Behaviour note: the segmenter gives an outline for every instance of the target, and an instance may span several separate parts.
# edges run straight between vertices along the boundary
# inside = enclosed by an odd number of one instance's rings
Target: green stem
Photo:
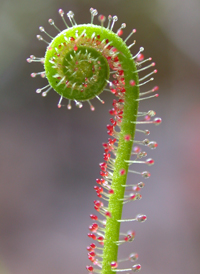
[[[106,57],[110,60],[110,67],[114,67],[118,70],[123,70],[125,85],[124,87],[126,91],[124,100],[123,117],[120,127],[120,131],[118,141],[118,146],[114,163],[114,170],[112,180],[112,188],[115,192],[109,198],[108,210],[111,214],[112,218],[107,218],[104,243],[102,269],[102,274],[109,274],[113,273],[110,264],[113,261],[117,261],[118,245],[116,243],[119,239],[120,223],[117,221],[121,219],[123,205],[123,201],[124,194],[126,181],[128,172],[128,164],[126,161],[130,159],[131,152],[135,133],[135,123],[131,123],[137,119],[139,91],[139,83],[136,65],[130,52],[125,42],[117,35],[110,30],[99,26],[95,26],[90,23],[85,25],[80,25],[67,29],[54,38],[48,47],[45,56],[45,71],[50,84],[61,97],[65,97],[71,100],[78,100],[83,101],[93,98],[101,92],[107,84],[109,77],[109,68]],[[114,66],[114,56],[114,50],[118,51],[116,57],[119,61],[120,66]],[[82,82],[87,78],[88,82],[84,90]],[[95,35],[100,36],[93,41]],[[108,49],[109,45],[112,45],[112,49]],[[119,173],[122,169],[125,174]],[[96,76],[95,82],[92,75]],[[91,69],[94,67],[95,74]],[[129,136],[130,140],[124,137]],[[82,36],[85,32],[86,36]],[[68,37],[66,43],[65,38]]]
[[[71,101],[73,101],[77,107],[82,108],[82,101],[88,101],[92,111],[94,108],[89,101],[96,97],[100,100],[98,96],[109,83],[111,92],[115,94],[119,97],[119,113],[114,117],[109,134],[112,134],[116,124],[120,129],[120,132],[113,135],[116,139],[114,142],[118,140],[118,146],[116,151],[116,144],[112,147],[115,151],[115,159],[109,165],[109,169],[113,170],[111,188],[115,193],[108,195],[107,190],[104,194],[109,197],[108,208],[103,208],[108,214],[102,213],[107,216],[105,231],[102,267],[101,271],[94,269],[97,273],[106,274],[112,274],[116,272],[111,266],[111,262],[117,262],[118,245],[120,230],[120,222],[122,214],[124,195],[129,166],[128,162],[131,156],[132,147],[134,140],[139,98],[139,81],[138,72],[149,68],[155,64],[153,63],[141,69],[137,70],[136,64],[134,60],[141,60],[144,58],[138,58],[140,53],[143,49],[141,48],[137,55],[133,56],[129,50],[134,43],[130,44],[127,48],[126,42],[135,32],[134,28],[124,42],[119,36],[123,33],[122,29],[127,25],[123,23],[115,34],[112,30],[117,19],[117,16],[108,16],[109,23],[107,28],[102,27],[106,17],[102,15],[98,16],[102,26],[97,26],[93,24],[94,17],[98,13],[96,9],[90,8],[92,24],[85,24],[77,25],[74,19],[74,15],[71,11],[67,14],[73,27],[68,27],[64,18],[63,20],[67,28],[61,32],[48,44],[44,58],[38,58],[32,55],[27,60],[29,63],[34,62],[39,62],[44,63],[45,76],[50,84],[35,91],[45,96],[52,87],[60,96],[58,105],[59,109],[63,98],[68,99],[67,109],[71,109]],[[113,82],[109,82],[110,70],[112,68],[113,78],[117,78]],[[89,259],[95,264],[99,261],[89,254]],[[139,80],[144,80],[157,71],[155,70]],[[123,117],[122,122],[116,116],[123,112]],[[151,123],[159,124],[161,120],[159,117]],[[96,240],[96,235],[89,232],[89,237]],[[34,77],[39,74],[43,77],[44,73],[32,73],[31,76]],[[150,93],[159,88],[155,88],[142,94],[144,95]],[[49,23],[58,29],[54,24],[53,20],[49,18]],[[88,271],[93,271],[93,266],[87,266]],[[39,27],[40,31],[47,34],[43,27]],[[64,17],[64,12],[59,10],[61,17]],[[140,65],[152,58],[139,62]],[[107,172],[102,177],[107,180]],[[39,34],[37,38],[45,41]],[[99,206],[94,207],[99,212]],[[108,155],[104,159],[109,158],[108,153],[104,153]],[[152,148],[158,146],[152,144]],[[98,231],[94,231],[98,237]],[[93,228],[89,228],[93,233]],[[102,196],[99,192],[98,197]],[[100,227],[101,232],[104,228]],[[150,97],[157,96],[156,94]]]
[[[112,218],[107,218],[105,233],[104,249],[103,253],[102,274],[111,274],[115,273],[111,268],[110,263],[113,261],[117,261],[118,246],[115,242],[119,240],[120,222],[117,221],[121,219],[122,214],[123,204],[122,200],[124,196],[125,187],[121,186],[126,184],[126,182],[128,171],[128,165],[126,161],[130,159],[132,148],[135,132],[135,124],[130,122],[136,121],[138,108],[138,101],[136,100],[139,96],[139,88],[136,86],[132,87],[129,83],[133,78],[137,85],[138,83],[138,76],[136,72],[135,74],[136,68],[134,63],[131,59],[128,63],[129,69],[129,73],[125,77],[126,87],[126,91],[123,114],[123,118],[121,126],[119,141],[116,156],[112,184],[112,189],[114,190],[114,194],[110,196],[108,208],[108,211],[111,212]],[[126,141],[124,137],[127,135],[131,136],[131,141]],[[120,171],[124,168],[125,174],[120,176]],[[127,67],[127,59],[124,65]]]

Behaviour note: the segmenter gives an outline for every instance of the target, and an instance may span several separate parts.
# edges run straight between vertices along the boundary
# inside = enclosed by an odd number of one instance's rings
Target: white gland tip
[[[43,32],[45,31],[44,27],[40,26],[39,29],[42,33]]]
[[[40,35],[38,35],[36,36],[39,41],[43,40],[42,36]]]
[[[43,92],[42,95],[44,97],[48,96],[47,95],[47,92]]]
[[[34,78],[35,78],[37,74],[35,73],[31,73],[31,77]]]

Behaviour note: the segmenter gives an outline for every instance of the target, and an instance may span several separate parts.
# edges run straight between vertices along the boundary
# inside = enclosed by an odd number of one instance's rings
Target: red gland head
[[[113,261],[110,263],[112,269],[113,268],[117,268],[118,267],[118,263],[115,261]]]
[[[94,271],[93,270],[93,267],[91,266],[86,266],[86,269],[90,272]]]

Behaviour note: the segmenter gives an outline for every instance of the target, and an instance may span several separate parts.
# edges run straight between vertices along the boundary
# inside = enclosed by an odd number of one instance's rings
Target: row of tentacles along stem
[[[35,91],[45,96],[53,88],[60,96],[58,107],[64,106],[61,103],[64,98],[68,99],[67,109],[72,109],[71,101],[74,101],[77,107],[81,108],[84,101],[88,102],[92,111],[95,109],[90,100],[96,97],[100,102],[105,103],[97,96],[104,90],[109,91],[117,97],[113,100],[112,108],[109,112],[112,117],[107,128],[109,137],[108,142],[103,144],[104,153],[103,162],[99,164],[101,177],[97,179],[94,188],[98,197],[94,202],[94,208],[98,213],[89,215],[93,222],[89,227],[88,237],[95,241],[87,247],[89,259],[93,265],[85,266],[89,273],[98,273],[107,274],[119,272],[127,273],[131,272],[138,272],[142,266],[136,262],[138,254],[133,252],[123,260],[118,259],[118,248],[121,244],[134,241],[135,232],[131,230],[125,233],[120,232],[120,223],[136,221],[143,223],[146,219],[146,215],[140,214],[130,219],[122,219],[123,204],[141,199],[140,189],[144,187],[144,183],[140,182],[130,185],[126,184],[128,172],[138,174],[145,178],[150,178],[149,171],[138,172],[129,168],[133,164],[140,163],[150,165],[155,164],[152,158],[146,159],[147,153],[141,150],[141,146],[146,146],[151,149],[157,148],[157,143],[146,139],[140,141],[134,140],[135,130],[149,136],[150,130],[136,129],[136,125],[149,124],[161,124],[161,118],[153,118],[156,113],[152,110],[144,112],[138,112],[139,101],[159,96],[154,92],[158,90],[157,86],[145,92],[140,92],[140,87],[153,80],[152,76],[157,70],[152,71],[139,79],[139,73],[155,66],[151,58],[144,59],[142,46],[134,57],[130,52],[130,48],[135,45],[135,41],[127,45],[136,30],[134,28],[124,41],[120,37],[127,24],[123,23],[114,34],[113,29],[118,17],[109,15],[107,27],[103,27],[107,18],[103,15],[99,15],[100,27],[93,24],[94,18],[98,13],[96,9],[91,8],[91,24],[77,25],[72,11],[67,13],[71,26],[65,21],[64,11],[60,9],[59,13],[67,29],[61,32],[52,19],[48,22],[57,29],[59,33],[55,38],[48,34],[43,27],[38,28],[53,40],[49,44],[41,35],[37,35],[38,39],[48,44],[45,57],[39,58],[32,55],[26,60],[30,63],[37,62],[44,64],[44,71],[30,74],[33,78],[39,75],[48,80],[49,84]],[[124,261],[130,261],[132,266],[121,269],[119,264]],[[103,216],[102,220],[99,216]]]

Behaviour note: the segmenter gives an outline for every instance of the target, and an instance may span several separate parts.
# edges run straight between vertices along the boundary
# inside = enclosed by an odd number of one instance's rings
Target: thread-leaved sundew
[[[147,218],[145,214],[138,214],[127,219],[122,219],[122,212],[124,204],[142,199],[140,192],[145,185],[141,179],[146,179],[150,177],[150,172],[145,170],[141,172],[134,168],[138,164],[143,164],[148,167],[154,164],[153,158],[147,158],[147,153],[141,148],[154,149],[158,146],[155,141],[150,141],[147,137],[150,133],[149,129],[144,130],[139,126],[153,124],[158,126],[161,122],[161,118],[155,117],[156,113],[152,110],[138,111],[139,101],[157,97],[158,85],[148,90],[140,91],[141,87],[154,80],[153,75],[158,71],[153,68],[155,64],[150,57],[145,59],[143,54],[144,48],[140,47],[136,54],[132,56],[130,49],[137,43],[133,39],[136,30],[132,29],[130,33],[123,41],[122,37],[126,24],[122,23],[117,29],[118,17],[109,15],[107,19],[104,15],[99,15],[96,9],[90,8],[91,22],[87,24],[77,24],[73,12],[69,11],[66,16],[62,9],[58,10],[66,29],[61,31],[50,18],[48,22],[58,31],[57,37],[52,37],[41,25],[39,29],[44,35],[37,35],[37,39],[47,44],[45,56],[41,57],[30,56],[26,62],[40,62],[44,67],[43,71],[31,73],[31,77],[40,76],[47,79],[47,84],[35,91],[45,97],[50,90],[55,90],[60,96],[58,108],[66,105],[67,109],[71,109],[74,103],[78,108],[82,108],[84,102],[88,103],[91,110],[96,110],[91,100],[96,97],[101,103],[105,103],[99,96],[104,90],[112,93],[114,97],[109,114],[111,115],[110,122],[107,126],[108,141],[103,144],[103,158],[100,164],[100,175],[96,180],[95,190],[97,198],[94,202],[94,211],[90,215],[91,223],[88,234],[91,241],[87,248],[89,263],[86,268],[90,274],[95,273],[108,274],[120,272],[127,273],[140,271],[141,265],[137,263],[138,253],[127,254],[127,258],[123,259],[118,258],[118,250],[119,246],[133,241],[135,237],[135,231],[131,230],[124,232],[120,231],[120,223],[125,222],[144,222]],[[135,173],[135,183],[130,185],[126,183],[128,173]],[[135,140],[136,130],[143,135],[143,140]],[[121,262],[127,261],[127,268],[120,267]],[[146,76],[138,77],[142,71],[147,71]],[[98,17],[99,25],[94,24]]]

